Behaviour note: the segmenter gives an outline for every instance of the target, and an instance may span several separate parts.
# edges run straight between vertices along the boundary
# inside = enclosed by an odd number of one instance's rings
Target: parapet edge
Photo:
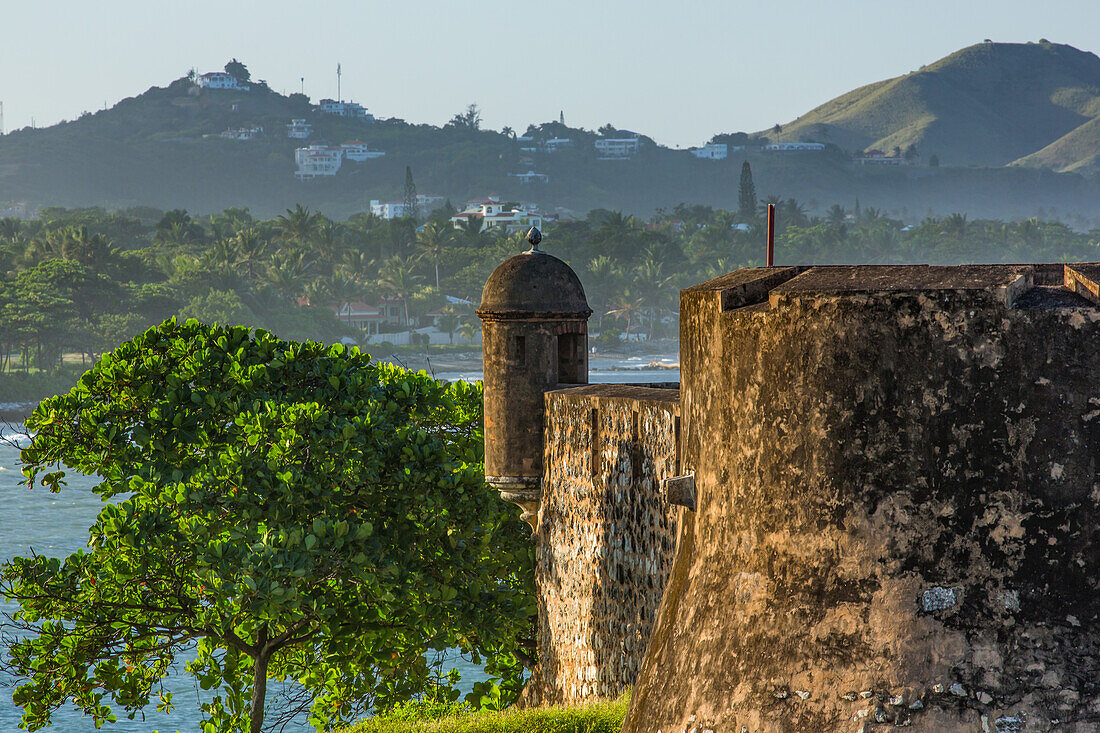
[[[624,399],[645,402],[656,402],[679,403],[679,383],[602,383],[572,386],[561,386],[557,389],[546,392],[545,394],[570,398],[581,398]]]
[[[917,294],[922,293],[987,293],[992,302],[1000,302],[1005,308],[1013,308],[1018,300],[1036,288],[1065,288],[1070,294],[1076,293],[1093,305],[1100,305],[1100,265],[1087,263],[1071,264],[1055,263],[1018,264],[931,265],[824,265],[742,269],[685,289],[684,296],[719,293],[721,311],[746,310],[767,310],[793,300],[808,297],[836,297]]]

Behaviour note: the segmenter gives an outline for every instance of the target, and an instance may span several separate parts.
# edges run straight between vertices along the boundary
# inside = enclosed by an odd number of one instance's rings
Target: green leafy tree
[[[250,73],[245,65],[234,58],[224,65],[224,72],[235,78],[238,82],[247,83],[250,79]]]
[[[531,627],[531,552],[521,524],[482,479],[479,386],[444,382],[372,361],[353,348],[281,341],[268,333],[169,320],[117,348],[83,376],[70,393],[46,399],[26,422],[35,439],[21,454],[29,486],[63,490],[66,469],[97,477],[103,508],[90,530],[88,548],[64,558],[18,557],[0,566],[0,591],[20,606],[13,619],[22,632],[6,650],[19,684],[13,696],[30,731],[49,725],[52,712],[69,702],[101,725],[113,717],[109,701],[133,717],[158,696],[163,709],[173,704],[160,685],[177,654],[194,644],[197,657],[186,666],[202,687],[219,693],[203,706],[206,733],[262,730],[269,680],[293,680],[308,699],[312,725],[325,730],[362,714],[362,704],[380,709],[425,691],[454,700],[453,680],[434,675],[425,653],[457,646],[488,661],[487,671],[504,676],[504,699],[515,696],[522,674],[511,651]],[[475,704],[494,694],[483,684],[466,698]]]
[[[743,162],[740,179],[739,188],[739,211],[742,217],[749,220],[755,216],[757,208],[757,197],[755,187],[749,162],[747,160]]]
[[[475,131],[480,129],[481,119],[481,113],[477,104],[473,103],[468,105],[464,113],[454,115],[447,125],[453,127]]]
[[[183,310],[181,315],[185,318],[193,318],[210,323],[217,323],[229,326],[237,325],[254,326],[257,321],[256,316],[234,291],[212,290],[205,295],[197,296],[188,303]]]

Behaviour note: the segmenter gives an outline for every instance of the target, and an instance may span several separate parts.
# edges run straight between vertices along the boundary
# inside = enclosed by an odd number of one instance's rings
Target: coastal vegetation
[[[304,714],[317,729],[326,729],[419,696],[450,702],[459,698],[457,671],[444,672],[438,654],[456,648],[483,666],[488,677],[464,697],[469,708],[501,708],[517,696],[534,652],[530,637],[534,618],[532,548],[526,528],[483,480],[480,385],[447,383],[371,360],[353,348],[283,341],[266,332],[169,320],[118,347],[98,361],[68,393],[44,400],[25,423],[34,440],[21,453],[28,486],[63,491],[67,470],[95,477],[104,506],[89,531],[87,548],[62,559],[33,555],[0,564],[0,594],[20,605],[9,621],[18,633],[8,640],[5,665],[18,684],[13,697],[30,731],[49,725],[53,711],[70,703],[100,725],[121,713],[132,718],[149,706],[169,711],[174,703],[161,684],[185,649],[194,651],[185,669],[210,696],[203,704],[204,732],[251,731]],[[280,685],[273,710],[268,708],[268,683]]]
[[[399,312],[364,348],[386,350],[387,333],[432,324],[454,336],[474,337],[481,325],[474,313],[485,278],[501,260],[526,248],[521,234],[450,224],[448,207],[418,221],[408,218],[385,220],[362,212],[340,222],[299,205],[272,219],[258,219],[240,208],[201,218],[180,210],[47,209],[37,220],[0,219],[0,394],[25,394],[29,386],[58,374],[74,376],[116,345],[171,316],[266,328],[288,339],[367,342],[365,334],[336,313],[347,302],[394,304]],[[776,264],[924,263],[1086,261],[1100,260],[1100,230],[1078,231],[1061,223],[1031,219],[1014,222],[974,219],[960,213],[908,225],[871,207],[834,204],[822,215],[809,215],[803,202],[768,194],[752,212],[752,170],[744,169],[744,195],[727,209],[682,204],[647,219],[616,211],[594,210],[582,219],[553,221],[545,227],[545,249],[567,261],[580,275],[593,310],[592,327],[602,345],[618,344],[622,338],[674,336],[678,293],[681,288],[763,260],[763,207],[777,205]]]

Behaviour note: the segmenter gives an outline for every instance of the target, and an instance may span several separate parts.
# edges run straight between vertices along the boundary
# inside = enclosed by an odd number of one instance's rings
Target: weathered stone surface
[[[540,251],[535,250],[508,259],[495,269],[485,286],[478,314],[483,321],[485,470],[486,480],[500,491],[502,498],[521,507],[523,520],[534,523],[541,489],[544,436],[543,393],[561,384],[582,384],[587,382],[587,322],[590,312],[580,280],[565,262]]]
[[[915,731],[1097,730],[1100,725],[1100,552],[1100,309],[1064,286],[1067,267],[1014,265],[977,268],[777,268],[740,271],[681,293],[682,469],[695,471],[698,511],[682,514],[675,560],[623,731],[686,730],[689,718],[718,731],[826,733],[904,725]],[[1095,271],[1071,265],[1084,281]],[[870,691],[872,697],[851,699],[852,690]]]
[[[671,566],[679,510],[661,496],[657,482],[677,471],[678,390],[622,385],[592,385],[546,393],[546,466],[537,537],[537,583],[540,601],[539,642],[540,667],[532,683],[541,702],[560,703],[616,696],[634,682]]]

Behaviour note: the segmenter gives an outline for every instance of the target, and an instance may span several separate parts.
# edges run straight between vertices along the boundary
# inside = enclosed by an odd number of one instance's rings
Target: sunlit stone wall
[[[635,680],[672,563],[679,510],[660,496],[659,480],[677,473],[678,389],[621,385],[590,385],[551,392],[546,395],[546,465],[538,526],[537,579],[540,602],[539,635],[540,666],[533,685],[541,702],[557,703],[616,696]]]

